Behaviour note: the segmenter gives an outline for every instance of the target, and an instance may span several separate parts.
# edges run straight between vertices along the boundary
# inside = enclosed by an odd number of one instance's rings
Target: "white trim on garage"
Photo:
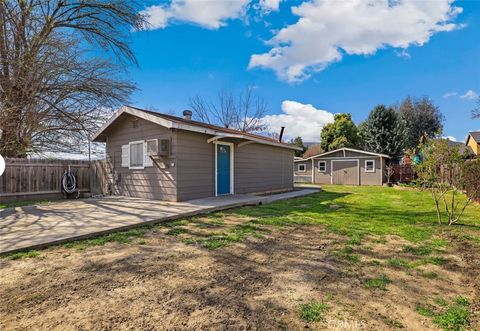
[[[325,160],[319,160],[317,164],[318,168],[318,171],[324,173],[328,172],[327,171],[327,161]],[[319,169],[321,168],[320,165],[321,163],[324,164],[324,170]]]
[[[303,161],[316,158],[321,157],[341,151],[343,151],[344,155],[343,157],[348,158],[350,157],[346,156],[345,151],[350,151],[372,156],[384,157],[385,158],[391,158],[387,155],[365,151],[349,148],[341,148],[336,150],[335,150],[311,156],[311,157],[300,160],[295,160],[295,162]],[[354,156],[353,158],[357,159],[358,158],[363,158],[359,156]]]
[[[376,171],[376,163],[374,159],[366,159],[364,164],[364,168],[366,173],[375,173]],[[367,165],[368,162],[372,162],[373,164],[372,170],[368,170]]]
[[[298,164],[297,167],[297,172],[306,172],[306,164],[304,163],[300,164]],[[301,165],[303,168],[303,170],[300,170]]]

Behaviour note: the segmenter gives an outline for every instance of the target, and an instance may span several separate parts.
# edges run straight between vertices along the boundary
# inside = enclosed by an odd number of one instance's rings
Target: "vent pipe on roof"
[[[282,125],[279,137],[279,142],[282,142],[282,140],[284,132],[285,127],[283,126]]]
[[[191,120],[192,118],[192,111],[188,110],[184,110],[183,113],[184,119],[187,120]]]

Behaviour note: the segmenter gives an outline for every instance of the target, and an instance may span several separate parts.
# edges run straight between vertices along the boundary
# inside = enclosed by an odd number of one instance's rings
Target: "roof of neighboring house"
[[[468,144],[468,140],[471,138],[476,142],[480,144],[480,131],[475,131],[477,132],[469,132],[469,134],[467,138],[466,144]]]
[[[132,115],[168,128],[173,128],[212,135],[219,138],[236,138],[243,139],[263,144],[286,148],[296,150],[303,150],[299,147],[293,145],[281,142],[275,139],[255,134],[209,124],[192,120],[183,119],[179,117],[146,110],[130,106],[124,106],[111,117],[93,137],[93,141],[105,141],[101,137],[104,131],[123,114],[126,113]]]
[[[461,142],[453,141],[449,139],[447,139],[447,142],[450,147],[456,146],[457,147],[460,154],[466,154],[464,153],[473,154],[473,151],[470,146],[468,146],[465,144]]]
[[[324,156],[335,153],[341,151],[349,151],[366,154],[368,155],[377,156],[381,157],[390,158],[388,155],[377,153],[369,152],[361,150],[354,149],[344,147],[346,148],[341,148],[336,150],[325,152],[320,154],[314,155],[310,157],[299,160],[295,160],[295,162],[305,161],[308,160]]]

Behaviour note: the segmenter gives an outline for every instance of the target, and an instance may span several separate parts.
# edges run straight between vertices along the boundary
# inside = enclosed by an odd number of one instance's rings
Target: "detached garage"
[[[385,178],[384,172],[386,159],[390,159],[388,155],[369,152],[348,148],[342,148],[340,149],[323,153],[304,159],[299,159],[295,160],[294,178],[296,182],[320,184],[359,185],[383,185]]]

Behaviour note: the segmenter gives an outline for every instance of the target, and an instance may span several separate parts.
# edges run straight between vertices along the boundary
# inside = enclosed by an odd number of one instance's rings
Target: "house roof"
[[[174,116],[146,110],[130,106],[123,106],[103,125],[93,137],[93,141],[104,142],[105,140],[102,136],[105,130],[119,118],[124,113],[132,115],[157,124],[170,129],[172,128],[213,135],[215,140],[223,138],[235,138],[242,139],[258,143],[296,150],[302,150],[302,148],[289,144],[281,142],[275,139],[259,135],[222,127],[205,123],[192,120],[188,120]]]
[[[460,154],[465,154],[465,153],[469,154],[473,154],[473,151],[470,146],[467,145],[461,142],[458,142],[447,139],[447,142],[450,147],[457,147]]]
[[[469,132],[469,134],[467,138],[466,144],[468,144],[469,139],[471,138],[476,142],[480,144],[480,131],[475,131],[477,132]]]
[[[361,150],[349,148],[344,147],[346,148],[342,148],[331,151],[326,152],[314,155],[308,158],[293,161],[296,162],[304,161],[324,156],[335,153],[341,151],[349,151],[366,154],[367,155],[377,156],[381,157],[390,158],[388,155],[377,153],[369,152]]]

